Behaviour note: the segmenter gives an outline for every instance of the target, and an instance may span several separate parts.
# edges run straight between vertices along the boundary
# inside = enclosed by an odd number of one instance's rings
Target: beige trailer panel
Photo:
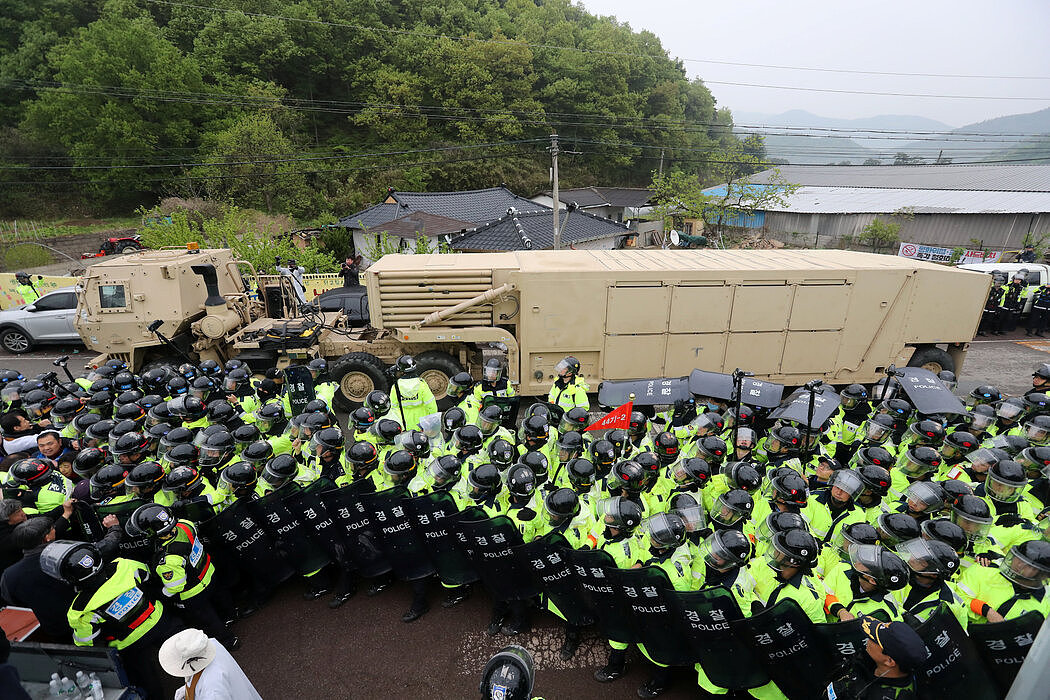
[[[381,296],[398,280],[411,279],[435,295],[426,309],[459,304],[463,297],[453,294],[452,279],[489,279],[491,285],[514,284],[514,297],[448,319],[469,339],[471,326],[499,325],[514,333],[520,348],[520,388],[523,394],[543,394],[553,376],[553,365],[566,353],[577,355],[592,386],[599,380],[681,375],[696,367],[718,371],[742,367],[773,380],[796,383],[818,376],[837,383],[876,380],[888,363],[906,364],[917,346],[943,344],[962,348],[975,334],[989,283],[988,276],[897,257],[848,251],[628,250],[620,251],[526,251],[500,254],[385,257],[369,269],[369,289]],[[391,313],[398,300],[371,303],[375,322],[400,329],[407,312]]]

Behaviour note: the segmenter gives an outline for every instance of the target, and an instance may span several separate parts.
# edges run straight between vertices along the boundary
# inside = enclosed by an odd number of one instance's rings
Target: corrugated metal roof
[[[453,236],[452,247],[457,250],[492,251],[501,250],[540,250],[553,248],[553,213],[549,210],[515,212],[471,231]],[[562,244],[566,246],[587,241],[629,234],[630,230],[626,225],[576,210],[569,213],[562,230]]]
[[[801,166],[784,165],[779,167],[780,176],[786,182],[805,186],[828,187],[852,187],[908,189],[968,190],[1032,192],[1050,192],[1050,165],[943,165],[913,166]],[[774,170],[767,170],[753,176],[749,179],[756,184],[768,184]]]
[[[956,214],[1002,214],[1050,212],[1050,192],[1024,192],[947,190],[893,189],[849,187],[809,187],[800,188],[786,199],[789,205],[769,207],[766,211],[783,211],[801,213],[853,214],[858,213],[890,213],[909,207],[917,214],[945,213]]]

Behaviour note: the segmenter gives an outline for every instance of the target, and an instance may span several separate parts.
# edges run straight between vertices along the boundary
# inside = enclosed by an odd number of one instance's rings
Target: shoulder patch
[[[171,580],[174,576],[174,572],[170,571],[166,571],[162,573],[162,578],[166,580]]]

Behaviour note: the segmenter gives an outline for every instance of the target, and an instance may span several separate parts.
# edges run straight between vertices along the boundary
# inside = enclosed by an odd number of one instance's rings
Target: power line
[[[765,130],[810,131],[855,134],[878,134],[863,137],[870,140],[889,134],[901,134],[909,136],[943,135],[952,136],[1015,137],[1047,135],[1043,132],[990,132],[953,130],[945,131],[917,129],[886,129],[851,127],[802,126],[758,124],[730,124],[661,118],[657,116],[635,116],[590,112],[554,112],[513,109],[489,109],[465,107],[288,98],[282,100],[220,91],[202,92],[167,90],[149,90],[108,85],[82,85],[49,81],[3,81],[0,85],[14,89],[29,90],[51,90],[133,100],[148,98],[163,102],[241,107],[302,110],[353,114],[365,109],[383,108],[390,110],[417,109],[417,112],[395,112],[402,116],[424,116],[429,119],[469,121],[462,113],[473,114],[526,116],[539,121],[523,122],[541,125],[610,127],[615,128],[643,128],[704,127],[745,131]],[[621,120],[629,123],[556,121],[550,118],[572,118]]]
[[[512,39],[500,39],[417,31],[314,19],[292,17],[164,0],[143,0],[151,4],[196,9],[292,22],[431,39],[440,39],[500,45],[523,46],[535,49],[554,50],[632,58],[655,59],[655,55],[641,53],[614,51],[520,41]],[[923,77],[985,79],[1049,80],[1050,76],[1008,76],[920,73],[824,68],[737,62],[711,59],[679,58],[683,62],[815,72],[907,77]],[[663,50],[664,58],[669,58],[667,51]]]

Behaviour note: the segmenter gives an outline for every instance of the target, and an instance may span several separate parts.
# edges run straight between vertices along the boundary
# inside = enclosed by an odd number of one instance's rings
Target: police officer
[[[1037,287],[1032,293],[1033,299],[1033,305],[1026,329],[1026,336],[1030,336],[1043,337],[1044,332],[1050,322],[1050,282]]]
[[[831,700],[838,698],[864,698],[868,700],[913,700],[917,697],[914,674],[924,665],[927,657],[926,646],[916,631],[903,622],[897,621],[885,622],[865,615],[861,626],[866,638],[865,652],[875,669],[850,660],[842,667],[843,671],[828,686],[822,697]]]
[[[474,423],[482,405],[482,400],[477,395],[474,378],[467,372],[460,372],[450,378],[447,390],[447,394],[465,414],[465,423]]]
[[[548,403],[556,405],[564,411],[577,407],[589,410],[588,385],[581,376],[581,365],[578,359],[572,356],[567,356],[556,364],[554,369],[557,376],[548,394]]]
[[[24,303],[28,305],[34,303],[40,296],[32,282],[31,276],[27,273],[23,271],[17,271],[15,277],[18,285],[16,290],[22,298]],[[38,274],[38,280],[43,279]]]
[[[479,688],[482,700],[543,700],[532,696],[534,681],[534,666],[532,658],[527,650],[517,645],[506,646],[488,660],[482,674]]]
[[[213,562],[198,534],[196,526],[188,520],[177,519],[170,509],[158,504],[146,504],[135,510],[127,524],[127,532],[134,537],[149,537],[155,549],[151,565],[160,580],[163,594],[186,622],[205,631],[208,635],[217,638],[230,652],[240,648],[240,640],[230,632],[224,620],[231,619],[233,606],[228,594],[216,581]]]
[[[390,396],[391,404],[390,413],[391,417],[401,422],[404,429],[418,429],[419,420],[425,416],[438,411],[436,400],[428,384],[419,375],[420,370],[413,357],[409,355],[400,356],[390,370],[395,380]]]
[[[163,641],[181,628],[181,624],[166,610],[163,603],[150,595],[146,587],[150,576],[148,568],[142,563],[122,558],[108,559],[109,548],[102,550],[93,544],[58,539],[45,547],[40,558],[41,569],[49,576],[69,584],[77,591],[67,616],[77,646],[110,646],[120,651],[124,667],[134,684],[144,688],[147,698],[163,698],[163,690],[157,670],[157,652]]]
[[[486,362],[483,372],[482,381],[473,388],[473,395],[477,402],[484,404],[485,399],[489,397],[498,398],[504,398],[516,396],[516,392],[506,376],[504,362],[498,358],[490,358]]]
[[[1010,283],[1004,287],[999,300],[999,310],[997,327],[995,334],[1000,335],[1014,330],[1017,324],[1031,290],[1027,285],[1027,270],[1021,269],[1014,274]]]
[[[312,377],[316,397],[324,401],[327,406],[332,407],[335,394],[338,389],[338,384],[331,379],[328,372],[328,362],[323,358],[313,358],[307,365]]]

